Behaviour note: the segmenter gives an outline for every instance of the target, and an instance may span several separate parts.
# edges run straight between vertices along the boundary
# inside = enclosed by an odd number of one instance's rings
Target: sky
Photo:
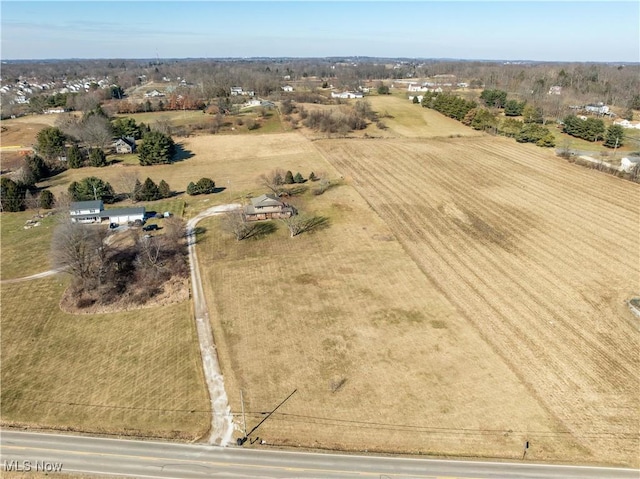
[[[640,5],[639,1],[496,1],[353,1],[303,1],[138,1],[47,1],[0,0],[0,59],[125,58],[316,57],[337,56],[353,56],[466,59],[598,62],[640,62]]]

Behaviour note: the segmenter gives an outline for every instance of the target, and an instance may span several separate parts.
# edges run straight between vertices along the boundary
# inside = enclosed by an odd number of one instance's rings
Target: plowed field
[[[638,429],[640,418],[639,345],[638,322],[627,309],[624,301],[640,292],[640,191],[638,185],[566,163],[543,150],[499,138],[483,137],[439,140],[327,140],[314,143],[329,162],[345,176],[396,235],[406,252],[466,320],[468,328],[476,330],[553,417],[557,418],[578,443],[599,460],[638,464]]]

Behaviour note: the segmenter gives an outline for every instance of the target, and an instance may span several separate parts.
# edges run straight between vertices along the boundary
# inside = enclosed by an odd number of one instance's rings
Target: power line
[[[290,413],[274,412],[271,418],[275,421],[309,424],[324,426],[347,427],[371,430],[407,432],[422,434],[466,436],[483,436],[526,435],[540,437],[560,437],[577,434],[570,431],[550,431],[526,430],[467,428],[452,428],[434,426],[355,420],[305,415]],[[109,409],[171,413],[196,414],[212,414],[211,410],[153,408],[137,406],[126,406],[70,402],[21,398],[20,401],[55,404],[72,407],[88,407]],[[595,431],[585,435],[580,435],[579,438],[590,439],[640,439],[640,434],[610,431]],[[265,419],[264,415],[269,415],[271,411],[245,411],[245,415]],[[240,413],[232,413],[232,416],[240,416]]]

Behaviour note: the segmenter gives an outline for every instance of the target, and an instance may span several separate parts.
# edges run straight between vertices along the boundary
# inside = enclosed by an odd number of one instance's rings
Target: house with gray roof
[[[101,214],[104,209],[103,200],[96,200],[94,201],[88,201],[72,202],[70,205],[70,215],[72,223],[99,223],[101,220]]]
[[[272,194],[264,194],[251,199],[251,204],[244,207],[244,216],[246,221],[252,221],[287,218],[296,214],[295,208],[281,201],[279,198]]]

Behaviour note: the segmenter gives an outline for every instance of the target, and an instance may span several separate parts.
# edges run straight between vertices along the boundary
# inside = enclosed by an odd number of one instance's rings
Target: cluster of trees
[[[603,120],[595,118],[588,118],[584,120],[574,115],[569,115],[563,119],[563,131],[572,136],[592,142],[600,140],[604,137],[605,127]]]
[[[346,134],[351,131],[365,129],[369,122],[378,120],[375,112],[371,109],[371,105],[365,100],[358,100],[351,109],[348,107],[336,112],[332,110],[328,111],[314,110],[307,113],[301,113],[301,117],[304,117],[303,122],[304,126],[322,132],[329,134],[333,133]]]
[[[53,207],[54,202],[54,198],[51,192],[47,190],[39,192],[36,187],[36,183],[41,180],[50,176],[53,172],[49,165],[43,158],[38,155],[29,155],[24,158],[23,163],[19,169],[13,174],[13,179],[6,176],[2,176],[2,183],[0,186],[0,198],[2,211],[20,211],[26,208],[40,208],[49,209]]]
[[[111,203],[116,202],[117,198],[113,188],[110,184],[97,177],[88,177],[78,181],[74,181],[69,185],[68,190],[69,197],[74,201],[82,201],[101,200],[105,203]]]
[[[157,184],[147,177],[143,184],[137,178],[133,191],[133,197],[134,201],[153,201],[171,197],[172,193],[171,188],[165,180],[161,180],[159,184]]]
[[[466,100],[458,96],[446,93],[429,92],[425,92],[422,102],[422,106],[433,109],[451,118],[462,121],[471,110],[477,108],[476,102]]]
[[[555,138],[552,132],[546,127],[542,125],[542,112],[532,105],[522,104],[522,121],[511,118],[499,119],[495,113],[488,109],[478,107],[476,103],[447,93],[427,92],[423,97],[422,105],[433,109],[445,115],[458,120],[464,124],[477,130],[488,131],[514,138],[519,142],[530,142],[543,147],[555,147]],[[485,102],[493,102],[493,104],[504,104],[505,108],[509,101],[506,100],[506,94],[498,90],[484,90],[491,92],[485,96]]]
[[[569,115],[563,119],[563,131],[572,136],[592,142],[604,140],[603,145],[610,148],[616,148],[624,145],[625,133],[623,127],[619,125],[610,125],[607,129],[602,119],[590,118],[582,119],[574,115]]]
[[[188,185],[186,190],[187,194],[192,196],[204,194],[210,194],[215,192],[215,182],[209,178],[203,177],[195,183],[191,182]]]
[[[132,242],[125,246],[120,245],[116,247],[105,242],[107,230],[86,225],[70,223],[67,217],[54,231],[51,251],[54,267],[64,267],[72,277],[71,295],[76,301],[78,307],[86,307],[95,304],[110,304],[126,298],[134,304],[143,304],[161,292],[166,281],[174,277],[186,278],[188,274],[188,267],[186,259],[186,246],[184,240],[186,228],[184,222],[180,218],[173,217],[165,219],[163,235],[146,238],[138,231],[131,230]]]
[[[496,89],[486,89],[481,92],[480,98],[484,103],[488,107],[498,108],[501,109],[505,107],[507,100],[507,92],[502,90]]]

